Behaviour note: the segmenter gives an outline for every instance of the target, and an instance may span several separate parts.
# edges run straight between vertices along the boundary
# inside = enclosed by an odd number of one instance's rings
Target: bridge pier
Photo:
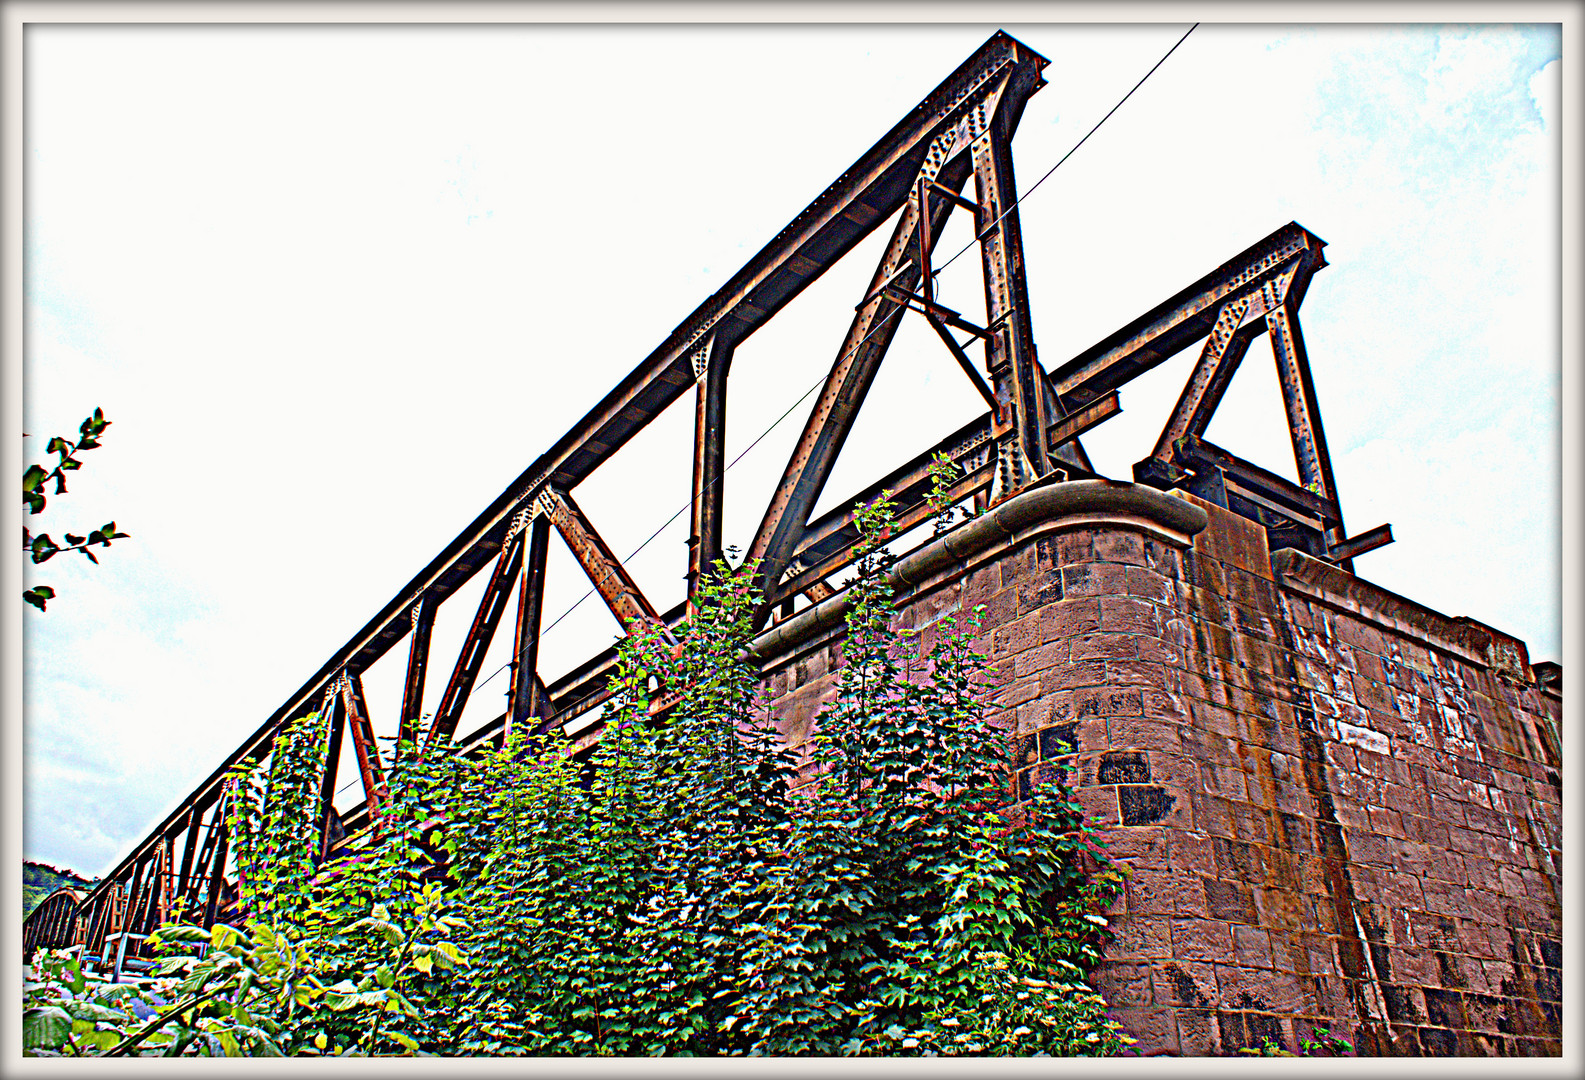
[[[1116,934],[1095,980],[1143,1053],[1227,1054],[1270,1037],[1292,1050],[1319,1027],[1351,1041],[1363,1055],[1560,1053],[1560,699],[1534,680],[1522,643],[1467,619],[1450,619],[1292,548],[1271,552],[1262,525],[1192,495],[1098,481],[1057,484],[1018,495],[899,562],[899,625],[925,630],[949,613],[984,605],[981,647],[992,662],[996,723],[1012,739],[1021,786],[1064,776],[1132,875],[1110,917]],[[755,639],[777,725],[794,745],[805,741],[840,677],[841,593]]]

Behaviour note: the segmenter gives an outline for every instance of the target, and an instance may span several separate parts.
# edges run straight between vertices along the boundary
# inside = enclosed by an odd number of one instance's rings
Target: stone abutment
[[[1064,776],[1132,874],[1110,918],[1116,935],[1095,980],[1143,1053],[1225,1054],[1272,1039],[1291,1049],[1321,1027],[1374,1055],[1554,1055],[1560,1053],[1561,826],[1560,693],[1536,680],[1523,643],[1470,619],[1446,617],[1291,548],[1270,552],[1262,526],[1192,495],[1095,480],[1028,490],[898,562],[899,624],[928,634],[942,615],[983,605],[981,648],[991,659],[997,724],[1014,738],[1021,784]],[[841,593],[776,625],[754,643],[778,726],[795,746],[836,691],[845,598]]]

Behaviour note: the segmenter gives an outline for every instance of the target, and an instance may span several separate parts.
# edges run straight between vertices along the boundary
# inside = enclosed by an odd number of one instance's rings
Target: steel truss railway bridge
[[[1273,542],[1352,569],[1351,558],[1391,540],[1389,526],[1350,538],[1345,531],[1297,313],[1314,274],[1326,265],[1322,241],[1297,224],[1287,224],[1052,371],[1036,361],[1010,144],[1030,96],[1042,88],[1045,59],[1005,33],[996,33],[865,153],[471,522],[131,851],[77,907],[75,920],[55,919],[36,944],[78,944],[104,964],[139,953],[141,940],[175,910],[206,925],[225,918],[235,890],[229,877],[226,772],[237,762],[265,756],[282,725],[313,710],[329,712],[331,733],[320,813],[321,852],[330,858],[365,831],[388,791],[362,684],[362,673],[406,638],[406,676],[398,731],[414,738],[431,661],[430,638],[438,610],[478,573],[487,575],[483,596],[450,672],[428,738],[464,752],[500,741],[510,729],[572,727],[605,700],[611,648],[547,685],[536,673],[549,534],[556,529],[622,627],[672,626],[687,617],[687,604],[658,612],[573,498],[578,484],[683,394],[695,397],[688,595],[721,551],[725,421],[734,351],[811,283],[887,220],[897,221],[746,554],[758,562],[763,630],[834,594],[831,579],[851,563],[856,530],[850,507],[890,490],[903,533],[930,520],[931,461],[942,452],[961,468],[950,498],[985,509],[1035,486],[1098,479],[1079,437],[1120,412],[1118,388],[1202,339],[1198,360],[1150,455],[1133,466],[1136,484],[1184,489],[1264,525]],[[984,414],[819,517],[810,516],[900,324],[907,318],[924,319],[965,374],[964,391],[983,398]],[[1205,441],[1205,430],[1248,346],[1262,332],[1270,338],[1300,480],[1296,484]],[[941,302],[936,289],[936,244],[952,214],[970,214],[983,270],[985,325],[977,325]],[[459,738],[458,721],[514,596],[511,678],[505,713]],[[338,762],[349,737],[358,767],[362,801],[344,815],[332,806]],[[599,738],[596,722],[578,732],[575,751]]]

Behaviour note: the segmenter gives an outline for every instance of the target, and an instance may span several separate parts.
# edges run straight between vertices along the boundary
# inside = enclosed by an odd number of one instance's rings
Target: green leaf
[[[54,590],[47,586],[38,586],[24,592],[23,597],[26,602],[35,606],[42,611],[46,610],[46,601],[55,596]]]
[[[24,476],[24,492],[35,492],[45,481],[48,477],[47,471],[37,464],[29,465]]]
[[[31,545],[31,556],[33,563],[38,564],[46,561],[61,550],[47,533],[35,537]]]
[[[27,1008],[23,1015],[23,1048],[36,1049],[40,1048],[53,1049],[64,1046],[70,1035],[73,1024],[72,1017],[58,1006]]]

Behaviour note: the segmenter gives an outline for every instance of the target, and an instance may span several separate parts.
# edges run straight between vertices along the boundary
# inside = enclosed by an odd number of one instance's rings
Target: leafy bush
[[[244,929],[164,928],[163,978],[131,1019],[45,970],[29,995],[33,1052],[465,1054],[1108,1054],[1129,1043],[1084,978],[1099,960],[1108,907],[1122,881],[1067,787],[1051,779],[1020,803],[1008,769],[1006,737],[985,720],[985,658],[972,649],[979,613],[939,621],[928,636],[896,630],[884,539],[892,529],[889,507],[860,508],[859,577],[851,588],[839,694],[801,755],[785,747],[757,695],[758,671],[746,654],[756,602],[748,573],[717,566],[674,646],[659,629],[632,635],[620,646],[601,738],[586,762],[570,756],[564,737],[511,734],[502,747],[471,759],[409,743],[390,770],[390,798],[360,846],[332,866],[314,867],[318,775],[327,733],[316,715],[284,730],[269,764],[237,772],[232,813]]]

